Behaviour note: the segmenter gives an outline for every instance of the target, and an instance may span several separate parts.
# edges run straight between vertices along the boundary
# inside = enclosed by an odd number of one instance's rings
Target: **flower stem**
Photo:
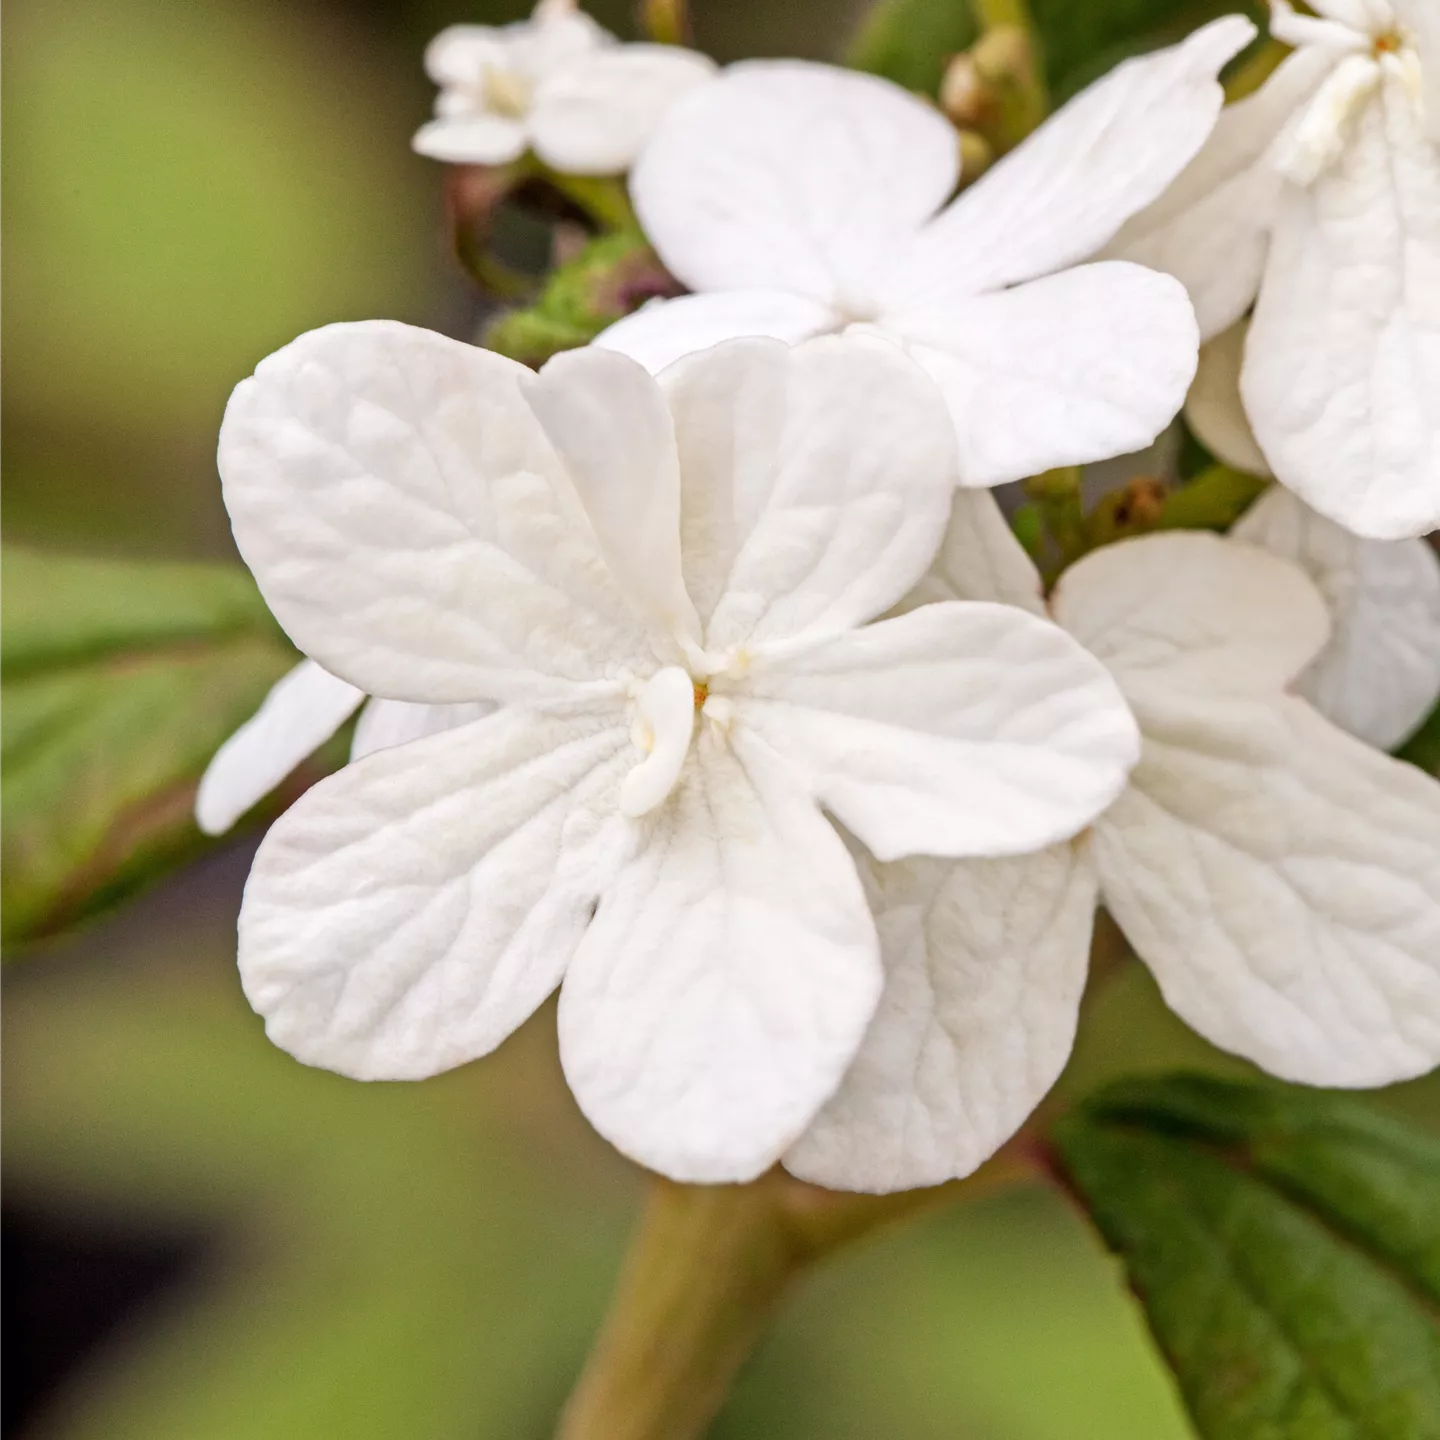
[[[748,1185],[690,1186],[656,1178],[602,1332],[561,1418],[556,1440],[689,1440],[702,1435],[719,1410],[733,1378],[791,1283],[819,1260],[885,1224],[959,1198],[985,1194],[1040,1175],[1042,1167],[1028,1139],[1017,1138],[972,1177],[932,1189],[881,1196],[844,1194],[805,1184],[776,1168]]]

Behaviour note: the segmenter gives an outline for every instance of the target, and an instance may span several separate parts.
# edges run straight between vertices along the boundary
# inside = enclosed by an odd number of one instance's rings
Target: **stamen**
[[[669,666],[653,676],[638,696],[632,737],[639,748],[649,753],[626,777],[620,793],[621,812],[636,819],[655,809],[668,797],[680,775],[692,738],[701,689],[685,670]]]

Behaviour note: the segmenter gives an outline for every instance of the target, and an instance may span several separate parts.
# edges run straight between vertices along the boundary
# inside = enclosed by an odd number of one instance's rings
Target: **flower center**
[[[496,66],[487,66],[482,75],[480,87],[482,103],[485,109],[502,117],[516,119],[523,117],[530,107],[532,96],[532,85],[524,76],[516,71]]]
[[[677,665],[661,669],[646,683],[636,699],[630,738],[645,757],[627,776],[621,788],[620,803],[622,813],[637,819],[658,807],[672,791],[682,769],[692,739],[697,715],[708,697],[708,686]]]

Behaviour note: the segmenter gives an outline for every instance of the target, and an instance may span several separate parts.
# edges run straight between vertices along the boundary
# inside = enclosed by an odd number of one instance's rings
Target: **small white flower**
[[[439,33],[426,50],[426,71],[442,89],[436,103],[436,118],[417,131],[412,144],[418,152],[442,161],[490,165],[507,164],[531,148],[542,161],[561,173],[608,175],[626,171],[669,104],[715,71],[708,57],[675,46],[620,43],[568,0],[541,0],[529,20],[498,27],[457,24]]]
[[[198,787],[195,810],[197,824],[205,834],[222,835],[328,739],[364,704],[352,741],[350,758],[353,762],[381,748],[406,743],[476,719],[495,708],[489,704],[429,706],[374,699],[367,701],[364,693],[306,659],[274,685],[258,712],[220,747],[209,764]]]
[[[364,1078],[422,1077],[489,1052],[562,980],[559,1043],[567,1076],[586,1115],[626,1154],[680,1179],[739,1180],[760,1172],[800,1135],[857,1050],[882,988],[878,942],[855,866],[821,806],[879,855],[1019,853],[1072,835],[1119,792],[1138,745],[1132,721],[1106,671],[1054,625],[1006,605],[939,605],[871,625],[922,577],[945,529],[955,465],[952,429],[939,393],[895,347],[829,337],[791,349],[767,339],[729,343],[653,378],[628,358],[589,348],[556,357],[539,376],[494,354],[400,325],[375,322],[313,331],[266,361],[234,392],[221,434],[220,465],[237,542],[277,617],[305,653],[361,690],[424,706],[498,701],[496,713],[429,738],[377,751],[316,785],[271,828],[256,858],[240,919],[241,980],[274,1041],[303,1060]]]
[[[1243,375],[1244,402],[1261,449],[1277,477],[1314,508],[1358,534],[1382,540],[1414,536],[1440,526],[1440,177],[1440,7],[1432,0],[1314,0],[1321,17],[1299,16],[1282,0],[1272,0],[1274,35],[1297,47],[1256,94],[1224,111],[1209,143],[1166,196],[1122,232],[1108,252],[1169,272],[1187,284],[1206,338],[1217,336],[1255,305]]]
[[[840,1088],[784,1162],[801,1177],[838,1188],[889,1192],[969,1174],[1015,1132],[1058,1077],[1073,1044],[1097,895],[1157,978],[1169,1006],[1209,1040],[1289,1080],[1328,1086],[1376,1086],[1422,1074],[1440,1062],[1440,782],[1345,735],[1286,688],[1325,641],[1328,625],[1321,597],[1296,567],[1250,546],[1203,533],[1171,533],[1122,542],[1093,553],[1064,574],[1053,598],[1053,615],[1110,667],[1142,725],[1143,755],[1126,791],[1082,839],[1029,856],[987,861],[908,860],[863,866],[882,941],[887,986],[862,1048]],[[988,495],[959,492],[942,553],[909,603],[1000,597],[1043,614],[1040,579]]]
[[[630,354],[655,371],[682,355],[734,335],[765,334],[788,340],[862,325],[900,343],[938,382],[955,420],[963,485],[990,486],[1062,465],[1141,450],[1175,417],[1194,372],[1198,334],[1183,288],[1167,277],[1124,263],[1078,265],[1163,190],[1203,144],[1223,103],[1216,71],[1255,34],[1248,20],[1232,16],[1200,31],[1181,46],[1127,62],[1077,98],[950,205],[960,166],[957,133],[933,107],[882,79],[818,65],[763,61],[737,65],[672,108],[631,173],[631,194],[645,231],[669,270],[697,294],[651,304],[603,333],[598,343]]]
[[[1303,568],[1324,595],[1332,620],[1331,640],[1293,685],[1336,725],[1382,749],[1393,750],[1413,734],[1440,699],[1440,558],[1424,539],[1377,541],[1360,538],[1312,510],[1290,492],[1277,485],[1260,498],[1231,530],[1233,536],[1282,556]],[[1240,402],[1239,380],[1245,325],[1230,329],[1202,348],[1199,372],[1186,407],[1187,420],[1201,441],[1226,464],[1261,475],[1269,474]]]

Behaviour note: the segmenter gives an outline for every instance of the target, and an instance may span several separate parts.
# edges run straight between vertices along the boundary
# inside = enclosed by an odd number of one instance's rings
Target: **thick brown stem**
[[[971,1178],[929,1190],[880,1197],[842,1194],[801,1183],[777,1168],[749,1185],[697,1187],[657,1178],[627,1258],[609,1316],[559,1425],[557,1440],[689,1440],[702,1435],[721,1406],[731,1382],[790,1283],[819,1259],[885,1224],[961,1197],[982,1194],[1037,1176],[1041,1167],[1027,1144],[1017,1139]]]

